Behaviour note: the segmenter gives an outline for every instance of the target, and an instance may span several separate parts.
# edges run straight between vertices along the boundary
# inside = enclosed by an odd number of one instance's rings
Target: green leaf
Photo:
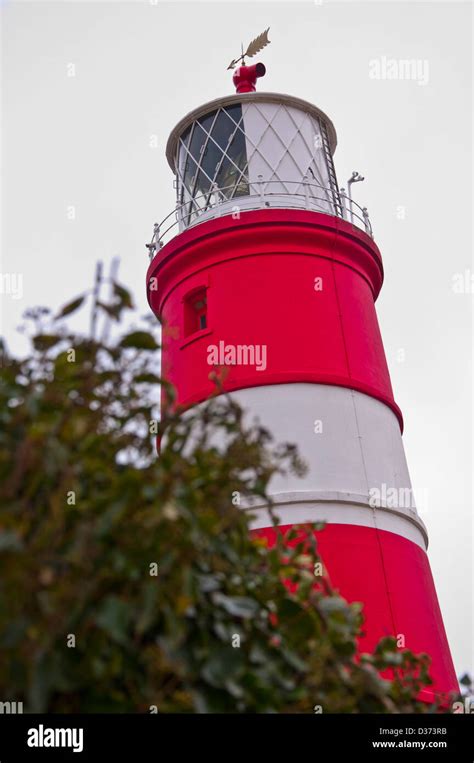
[[[18,619],[8,623],[0,639],[1,648],[10,648],[14,647],[24,639],[29,623],[28,619],[22,616]]]
[[[109,317],[113,318],[114,320],[118,322],[120,321],[121,313],[123,307],[120,303],[118,304],[110,304],[104,303],[100,301],[97,301],[97,306],[101,309],[105,311]]]
[[[258,612],[260,608],[258,602],[248,597],[230,597],[218,592],[213,595],[213,602],[222,608],[230,614],[234,616],[246,619],[254,617]]]
[[[142,593],[143,599],[139,618],[135,626],[135,632],[141,636],[153,623],[153,618],[155,614],[157,597],[157,583],[154,581],[146,584]]]
[[[131,295],[129,291],[115,282],[114,281],[113,288],[114,295],[118,297],[122,305],[130,309],[134,307]]]
[[[144,331],[136,331],[124,336],[121,341],[119,346],[126,348],[133,348],[149,350],[154,350],[160,348],[152,334]]]
[[[20,537],[15,531],[11,530],[0,531],[0,552],[9,551],[19,551],[23,549],[23,544]]]
[[[161,378],[155,374],[151,373],[144,373],[136,376],[134,381],[137,383],[142,383],[161,384]]]
[[[40,334],[33,337],[33,344],[36,350],[41,351],[47,350],[51,348],[61,341],[62,337],[57,335]]]
[[[233,648],[230,644],[226,646],[220,644],[214,646],[213,650],[209,658],[203,667],[201,675],[208,683],[217,688],[222,686],[230,680],[236,678],[240,672],[243,663],[241,650],[237,648]]]
[[[213,575],[199,575],[197,579],[199,584],[200,590],[205,593],[213,591],[217,591],[221,586],[221,582],[217,576]]]
[[[123,644],[127,642],[127,630],[130,620],[130,608],[128,604],[117,597],[111,594],[105,601],[99,613],[96,618],[96,624],[103,629],[116,641]]]
[[[401,666],[403,663],[403,654],[399,652],[384,652],[384,661],[386,666]]]
[[[59,319],[71,314],[81,307],[85,299],[85,296],[81,296],[66,304],[60,311],[56,316],[56,319]]]
[[[319,606],[321,611],[326,614],[330,615],[334,613],[347,613],[347,602],[340,597],[336,596],[328,596],[328,597],[321,599]]]

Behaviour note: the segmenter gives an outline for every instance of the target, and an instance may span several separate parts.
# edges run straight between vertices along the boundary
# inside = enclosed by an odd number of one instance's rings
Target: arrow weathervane
[[[237,59],[233,59],[227,68],[228,69],[234,69],[236,65],[240,62],[245,66],[245,58],[254,56],[267,45],[271,42],[268,38],[269,26],[264,32],[251,41],[245,53],[243,51],[243,43],[242,46],[242,55]]]

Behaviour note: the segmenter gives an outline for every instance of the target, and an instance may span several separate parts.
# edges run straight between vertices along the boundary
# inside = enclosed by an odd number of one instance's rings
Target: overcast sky
[[[146,241],[150,239],[153,223],[165,217],[174,205],[173,178],[164,155],[165,142],[174,124],[195,106],[234,91],[227,65],[252,38],[269,26],[271,45],[258,56],[268,70],[258,89],[297,95],[316,104],[332,118],[339,136],[335,159],[340,186],[355,169],[367,179],[353,189],[356,200],[369,209],[376,240],[384,258],[385,280],[377,309],[396,398],[405,418],[404,442],[414,489],[427,491],[428,505],[421,513],[430,535],[429,555],[457,672],[472,671],[473,624],[472,531],[472,278],[471,210],[472,8],[470,2],[237,2],[82,2],[2,1],[2,274],[22,275],[22,288],[15,294],[0,294],[2,330],[11,346],[24,351],[23,339],[14,333],[24,309],[37,303],[55,307],[92,285],[95,261],[121,257],[120,273],[145,314]],[[387,79],[389,59],[418,61],[411,79]]]

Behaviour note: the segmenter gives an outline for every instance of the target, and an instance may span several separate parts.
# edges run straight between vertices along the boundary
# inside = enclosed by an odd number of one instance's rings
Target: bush
[[[241,410],[223,394],[183,416],[171,406],[161,414],[160,432],[166,429],[166,444],[158,458],[155,449],[157,391],[161,383],[157,369],[158,342],[155,329],[141,324],[109,340],[111,320],[119,327],[132,302],[127,290],[115,283],[109,303],[93,298],[93,335],[86,338],[68,328],[71,315],[84,304],[85,295],[70,303],[55,317],[46,309],[31,310],[26,317],[33,322],[31,355],[21,360],[10,356],[3,345],[0,385],[0,561],[0,644],[6,658],[0,662],[0,685],[3,697],[23,702],[28,712],[341,712],[425,712],[433,709],[415,700],[418,690],[428,683],[428,658],[397,650],[394,639],[384,639],[372,655],[356,656],[356,639],[363,621],[360,606],[346,604],[325,579],[317,586],[312,571],[318,559],[313,532],[294,533],[290,549],[280,536],[272,550],[250,534],[248,514],[233,505],[232,495],[265,497],[269,480],[276,471],[304,469],[292,446],[275,446],[268,432],[256,425],[244,429]],[[226,433],[225,446],[216,449],[212,435],[217,431]],[[107,319],[101,340],[94,335],[99,316]],[[389,668],[391,681],[379,676]]]

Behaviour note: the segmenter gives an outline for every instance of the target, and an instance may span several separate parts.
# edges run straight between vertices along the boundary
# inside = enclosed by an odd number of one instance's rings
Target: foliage
[[[177,408],[162,411],[161,430],[167,433],[159,458],[155,451],[156,393],[159,388],[156,327],[135,326],[111,340],[108,325],[101,339],[73,332],[64,321],[85,304],[86,294],[65,306],[55,318],[44,308],[29,311],[27,318],[33,323],[31,355],[18,360],[3,350],[0,384],[0,648],[0,686],[2,698],[24,702],[28,712],[172,712],[313,712],[316,705],[326,712],[425,712],[430,709],[413,698],[428,681],[428,658],[397,649],[394,639],[384,639],[373,655],[356,656],[356,638],[362,623],[360,607],[341,600],[325,578],[316,586],[313,568],[318,559],[313,532],[294,534],[289,549],[280,536],[272,549],[250,534],[248,513],[234,504],[231,496],[265,497],[269,480],[276,471],[304,470],[292,446],[275,446],[268,432],[257,425],[243,427],[242,411],[223,394],[183,416]],[[129,293],[116,283],[110,302],[93,301],[94,327],[98,314],[119,326],[132,303]],[[379,677],[390,668],[392,681]]]

